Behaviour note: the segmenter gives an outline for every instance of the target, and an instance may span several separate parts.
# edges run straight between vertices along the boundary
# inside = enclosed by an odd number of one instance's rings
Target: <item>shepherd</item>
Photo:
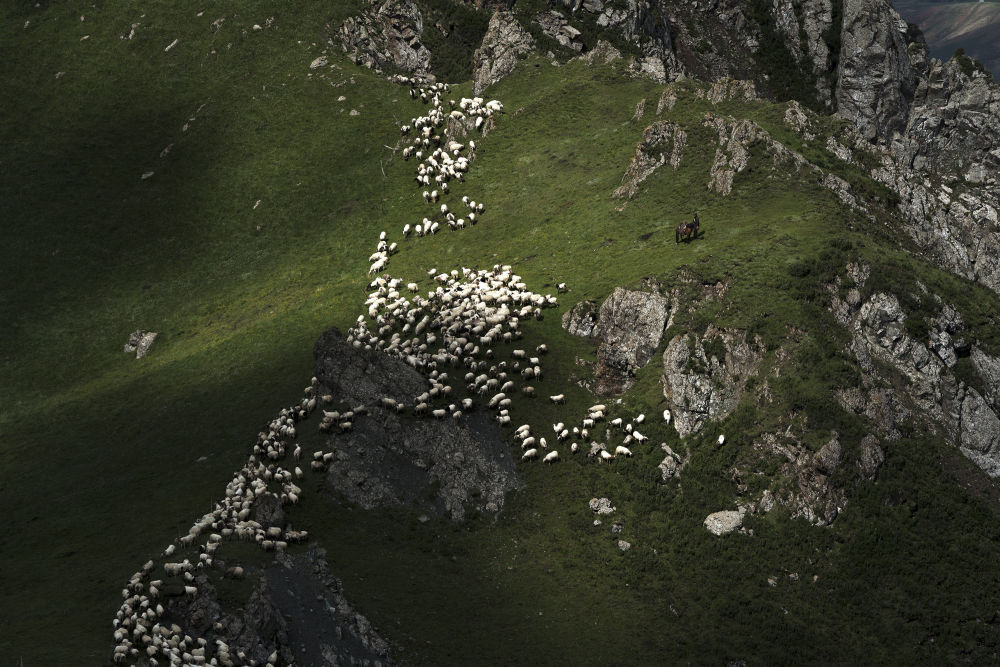
[[[682,237],[688,242],[693,238],[697,239],[700,227],[700,222],[697,212],[695,212],[692,222],[680,223],[675,227],[675,243],[679,243]]]

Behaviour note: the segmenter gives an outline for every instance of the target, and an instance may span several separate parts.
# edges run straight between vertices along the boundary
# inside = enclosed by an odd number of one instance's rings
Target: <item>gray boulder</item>
[[[738,530],[742,527],[742,522],[745,511],[742,507],[739,511],[733,510],[721,511],[710,514],[706,518],[704,522],[705,527],[714,535],[719,536]]]
[[[599,314],[596,333],[600,341],[597,354],[594,388],[595,393],[607,395],[621,395],[634,383],[636,371],[646,365],[660,343],[667,318],[669,304],[668,299],[658,293],[629,290],[619,287],[602,303]]]
[[[126,353],[135,353],[136,359],[140,359],[147,355],[153,343],[158,335],[158,333],[139,329],[131,333],[128,340],[124,346],[123,351]]]

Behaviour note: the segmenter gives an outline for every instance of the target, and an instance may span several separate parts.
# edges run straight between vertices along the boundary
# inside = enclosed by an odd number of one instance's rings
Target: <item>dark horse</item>
[[[700,222],[696,214],[693,221],[685,223],[683,222],[678,224],[675,229],[675,243],[679,243],[682,238],[689,243],[691,239],[697,239],[700,227]]]

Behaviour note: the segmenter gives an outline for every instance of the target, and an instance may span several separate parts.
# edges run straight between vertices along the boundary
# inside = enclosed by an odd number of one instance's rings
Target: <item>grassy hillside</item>
[[[411,180],[413,166],[394,153],[398,125],[424,110],[406,92],[328,49],[329,66],[309,70],[331,33],[356,7],[350,3],[146,3],[114,2],[6,9],[0,40],[7,102],[0,107],[0,263],[0,512],[7,524],[0,537],[0,661],[30,665],[97,664],[108,658],[112,617],[127,577],[211,507],[266,419],[296,398],[310,375],[312,342],[328,325],[348,326],[362,309],[368,255],[383,228],[397,241],[400,228],[428,213]],[[611,197],[653,112],[631,121],[640,98],[653,110],[663,87],[624,77],[617,63],[603,68],[530,59],[491,92],[508,110],[485,139],[463,190],[489,207],[476,228],[403,243],[389,272],[413,280],[426,270],[511,263],[536,292],[566,281],[572,290],[528,335],[549,342],[555,363],[545,389],[567,387],[573,358],[594,352],[559,329],[559,315],[574,303],[653,276],[672,286],[682,268],[707,283],[729,282],[729,298],[678,326],[698,332],[709,322],[759,332],[772,354],[794,325],[810,335],[772,413],[745,404],[726,422],[689,439],[694,457],[679,486],[654,483],[659,450],[647,447],[622,465],[521,466],[527,483],[498,520],[421,524],[408,514],[366,513],[311,494],[292,517],[330,551],[331,571],[344,578],[346,593],[411,663],[491,662],[754,661],[936,661],[995,657],[996,505],[952,480],[971,466],[940,443],[918,439],[893,442],[879,483],[855,490],[849,511],[829,530],[774,515],[753,522],[754,537],[712,538],[700,525],[706,513],[731,506],[735,488],[724,472],[753,435],[774,425],[785,409],[804,412],[816,427],[860,434],[865,427],[830,406],[829,389],[851,381],[821,285],[850,258],[889,266],[882,283],[916,276],[960,307],[968,323],[979,327],[998,299],[898,251],[890,229],[863,223],[803,173],[771,176],[761,155],[724,198],[705,188],[717,138],[701,121],[706,112],[752,118],[811,159],[835,165],[818,140],[808,147],[782,125],[784,107],[766,103],[711,105],[695,98],[696,82],[677,86],[680,103],[665,115],[690,133],[681,169],[658,171],[628,205]],[[634,549],[621,555],[605,527],[595,529],[585,502],[594,495],[613,497]],[[660,397],[657,354],[621,409],[655,411]],[[150,356],[139,362],[120,351],[130,331],[140,327],[161,332]],[[698,210],[706,238],[677,248],[669,231]],[[674,431],[651,424],[651,439],[678,444]],[[555,413],[541,404],[525,416],[542,424]],[[570,410],[593,401],[570,384]],[[719,450],[708,445],[724,430],[730,443]],[[856,173],[843,173],[860,188],[875,188]]]

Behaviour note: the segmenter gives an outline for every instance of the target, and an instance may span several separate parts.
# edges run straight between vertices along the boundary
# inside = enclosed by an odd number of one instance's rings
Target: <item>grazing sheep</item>
[[[560,404],[565,402],[565,394],[559,394],[555,395],[552,395],[549,397],[551,402],[556,404]]]
[[[614,456],[604,449],[600,449],[600,455],[601,459],[605,461],[609,461],[613,459],[615,457]]]
[[[720,434],[717,440],[717,444],[720,446],[724,444],[725,440],[725,436]]]
[[[671,414],[669,410],[665,409],[662,414],[664,422],[669,423],[669,422],[671,418]]]
[[[571,452],[573,453],[577,453],[579,449],[579,448],[578,444],[574,442],[574,443],[571,444]]]
[[[521,458],[522,461],[537,458],[538,454],[538,450],[533,448],[525,451]]]
[[[640,414],[635,418],[634,423],[639,424],[643,423],[645,419],[645,415],[644,414]]]
[[[632,453],[626,446],[618,445],[615,451],[615,455],[622,455],[628,457],[632,457]]]
[[[543,463],[552,463],[559,460],[559,456],[558,451],[554,450],[547,454],[543,459]]]

